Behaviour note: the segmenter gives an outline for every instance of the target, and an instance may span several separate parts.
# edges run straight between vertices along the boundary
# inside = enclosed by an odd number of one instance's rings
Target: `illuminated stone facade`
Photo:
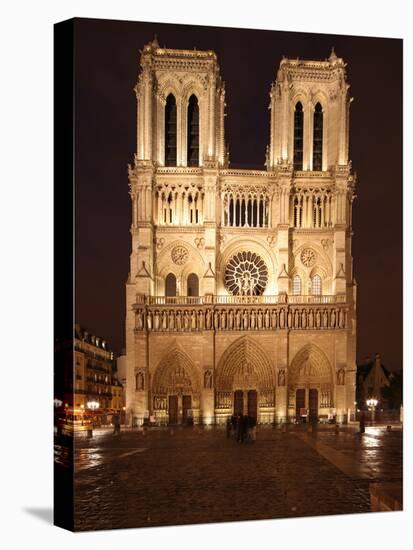
[[[147,416],[158,422],[223,422],[234,410],[257,415],[258,422],[283,422],[307,414],[313,418],[336,414],[340,422],[355,410],[356,295],[351,254],[351,213],[356,184],[348,157],[349,113],[350,101],[344,61],[333,53],[324,61],[282,60],[270,93],[271,134],[263,171],[230,169],[224,136],[225,88],[214,51],[161,49],[155,40],[143,48],[137,90],[137,151],[133,165],[128,168],[132,211],[130,272],[126,287],[127,413],[139,423]]]

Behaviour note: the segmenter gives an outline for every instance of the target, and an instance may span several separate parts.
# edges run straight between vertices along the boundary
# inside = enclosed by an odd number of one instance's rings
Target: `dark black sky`
[[[136,102],[133,90],[139,70],[139,50],[157,34],[161,46],[190,49],[212,49],[217,53],[222,75],[226,83],[226,141],[230,147],[231,166],[264,169],[265,148],[269,140],[269,91],[282,56],[310,59],[326,59],[332,48],[348,63],[348,78],[354,98],[351,109],[350,154],[358,179],[357,199],[354,204],[354,234],[353,243],[354,271],[358,286],[358,360],[380,351],[385,365],[394,370],[402,366],[402,40],[209,27],[78,19],[75,27],[76,68],[76,319],[91,332],[106,337],[114,350],[120,351],[124,344],[125,286],[129,268],[130,240],[130,205],[128,193],[127,166],[132,161],[136,145]]]

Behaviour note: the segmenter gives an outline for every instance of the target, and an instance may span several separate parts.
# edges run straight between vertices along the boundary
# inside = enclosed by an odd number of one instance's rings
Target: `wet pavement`
[[[289,426],[286,432],[274,427],[257,427],[257,441],[243,444],[227,438],[223,429],[213,428],[149,429],[145,436],[142,431],[129,431],[115,437],[108,431],[95,432],[94,438],[76,442],[75,465],[75,530],[89,530],[278,518],[370,512],[369,484],[384,481],[402,483],[402,432],[368,427],[364,436],[357,435],[356,429],[344,428],[335,434],[334,427],[321,426],[311,433],[302,426]],[[61,449],[57,446],[57,457],[61,456]]]

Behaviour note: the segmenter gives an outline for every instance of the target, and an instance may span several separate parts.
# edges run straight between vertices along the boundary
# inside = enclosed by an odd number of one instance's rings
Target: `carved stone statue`
[[[206,370],[204,376],[204,385],[205,389],[212,389],[212,374],[210,370]]]
[[[344,328],[344,314],[343,309],[340,309],[339,312],[339,326],[340,328]]]
[[[184,313],[184,329],[187,330],[189,329],[190,324],[189,315],[187,310],[185,310]]]
[[[314,314],[312,309],[310,309],[308,317],[308,321],[309,327],[310,329],[314,327]]]
[[[299,327],[299,313],[297,309],[296,309],[294,313],[294,328],[298,329]]]
[[[206,329],[209,330],[211,329],[211,311],[208,309],[206,313]]]
[[[169,321],[168,319],[169,330],[174,330],[175,328],[175,320],[173,311],[172,308],[169,312]]]
[[[254,330],[256,326],[256,314],[254,309],[251,313],[250,326],[251,329]]]
[[[271,327],[274,329],[278,328],[277,327],[277,313],[275,309],[274,308],[271,312]]]
[[[142,330],[143,328],[143,313],[141,310],[137,313],[136,320],[136,327],[138,330]]]
[[[154,318],[154,328],[155,330],[159,330],[159,312],[157,311],[155,311]]]
[[[176,313],[176,326],[178,331],[180,331],[182,327],[181,311],[179,309]]]
[[[199,310],[198,313],[198,326],[199,330],[203,330],[204,326],[204,314],[202,310]]]
[[[153,324],[153,318],[152,313],[150,310],[147,315],[147,324],[148,330],[152,330]]]
[[[228,321],[229,327],[227,327],[231,330],[233,329],[234,323],[234,318],[233,311],[232,308],[229,312],[228,317]]]
[[[287,324],[288,328],[292,328],[292,314],[291,310],[288,311],[287,320]]]
[[[219,314],[217,310],[215,310],[214,313],[214,326],[215,330],[218,330],[219,328]]]
[[[285,369],[280,369],[278,373],[278,386],[285,386]]]
[[[241,327],[241,314],[239,308],[236,313],[236,329],[238,329],[238,331]]]
[[[144,390],[144,375],[142,372],[138,372],[136,376],[136,390],[140,391]]]
[[[334,308],[331,313],[331,328],[335,328],[336,322],[336,312]]]
[[[303,310],[301,314],[301,327],[302,329],[306,329],[307,327],[307,314],[306,310]]]
[[[249,319],[248,318],[248,314],[247,310],[244,310],[243,315],[243,327],[244,329],[248,329],[248,323]]]
[[[323,313],[323,326],[324,328],[328,328],[328,315],[326,310],[324,310]]]
[[[195,310],[192,310],[191,315],[191,328],[192,330],[196,330],[197,326],[197,322]]]
[[[269,312],[270,311],[266,310],[264,316],[264,325],[266,329],[269,329],[270,327],[270,317]]]
[[[259,330],[261,330],[263,327],[263,315],[261,310],[259,310],[257,316],[257,325]]]
[[[227,314],[225,310],[222,310],[221,312],[221,316],[220,325],[222,330],[224,330],[226,329],[227,321]]]
[[[321,324],[321,317],[320,310],[317,310],[316,315],[316,328],[320,328]]]
[[[162,330],[167,330],[168,323],[167,322],[167,313],[168,312],[164,311],[162,313]]]
[[[340,385],[344,385],[345,381],[345,372],[343,368],[340,368],[338,372],[337,373],[337,384]]]
[[[284,329],[285,325],[285,314],[284,309],[281,309],[279,318],[280,326],[281,329]]]

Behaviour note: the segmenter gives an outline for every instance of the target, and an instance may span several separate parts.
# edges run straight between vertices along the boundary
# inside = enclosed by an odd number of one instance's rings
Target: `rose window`
[[[261,257],[255,253],[249,252],[240,252],[233,256],[228,263],[225,272],[225,285],[229,292],[234,295],[262,295],[265,289],[268,281],[268,269]]]
[[[314,250],[310,248],[305,248],[301,253],[301,261],[305,267],[311,267],[315,264],[316,258],[316,254]]]

